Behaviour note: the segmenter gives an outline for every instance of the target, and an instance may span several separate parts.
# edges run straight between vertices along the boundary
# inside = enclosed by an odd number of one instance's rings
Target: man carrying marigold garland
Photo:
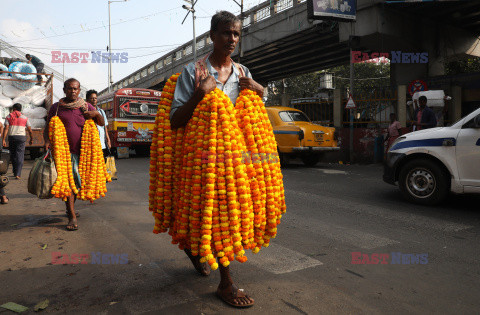
[[[191,63],[184,68],[178,79],[171,108],[170,119],[172,129],[185,126],[190,119],[197,105],[205,96],[216,88],[222,90],[234,104],[240,90],[249,89],[256,92],[259,96],[263,96],[263,86],[253,80],[248,69],[242,65],[238,65],[232,61],[231,57],[240,39],[241,24],[239,18],[227,11],[220,11],[213,16],[211,22],[210,36],[214,47],[213,52],[200,60],[195,64]],[[221,280],[216,294],[228,304],[235,307],[246,307],[254,304],[254,300],[246,294],[243,290],[236,287],[230,275],[229,268],[219,264]],[[189,249],[185,249],[186,254],[188,255],[197,271],[204,276],[208,276],[210,272],[208,264],[200,262],[200,256],[193,256]]]
[[[77,188],[80,189],[81,185],[79,170],[78,171],[81,145],[81,138],[84,124],[87,119],[93,119],[96,124],[100,126],[104,126],[104,120],[101,114],[90,104],[78,97],[80,92],[80,82],[74,78],[70,78],[64,82],[63,90],[65,94],[65,98],[60,99],[59,102],[52,105],[48,113],[47,120],[47,126],[44,133],[45,147],[48,151],[50,147],[49,132],[49,122],[52,117],[58,116],[64,125],[70,149],[71,161],[73,175]],[[78,214],[74,210],[74,203],[77,196],[73,193],[66,199],[66,213],[69,220],[66,229],[70,231],[78,230],[77,219]]]

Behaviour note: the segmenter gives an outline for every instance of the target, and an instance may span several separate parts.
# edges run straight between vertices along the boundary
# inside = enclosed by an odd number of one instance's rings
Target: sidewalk
[[[103,266],[83,264],[52,264],[52,254],[56,252],[65,253],[71,256],[74,253],[91,253],[93,249],[99,248],[91,245],[91,231],[87,231],[85,222],[82,222],[82,215],[79,219],[79,226],[85,228],[82,234],[78,231],[70,232],[65,229],[67,222],[64,202],[56,198],[41,200],[27,191],[28,176],[34,161],[28,159],[23,167],[21,180],[17,180],[11,177],[11,167],[7,175],[10,181],[6,188],[6,194],[10,200],[8,204],[0,206],[0,281],[1,285],[0,296],[0,305],[9,302],[13,302],[30,308],[27,313],[33,312],[33,306],[48,298],[50,304],[44,312],[68,312],[75,308],[78,312],[80,307],[83,311],[102,294],[89,289],[95,287],[95,278],[107,284],[108,279],[103,279],[103,272],[97,269]],[[77,201],[75,209],[86,217],[91,215],[98,203],[91,204],[87,202]],[[123,273],[126,265],[110,266],[113,272]],[[0,307],[0,313],[9,312]],[[103,232],[97,235],[104,238]],[[86,305],[84,297],[90,302]]]

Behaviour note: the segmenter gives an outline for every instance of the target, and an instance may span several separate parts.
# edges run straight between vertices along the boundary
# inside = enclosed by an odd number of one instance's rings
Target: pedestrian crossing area
[[[322,213],[353,211],[358,215],[365,216],[372,221],[387,222],[391,224],[402,224],[409,230],[429,229],[446,233],[453,233],[473,228],[473,226],[418,214],[410,213],[364,204],[360,204],[334,197],[289,189],[285,189],[287,202],[291,202],[279,228],[281,233],[288,233],[288,229],[282,231],[283,225],[288,224],[309,234],[310,238],[317,239],[322,242],[340,243],[353,251],[362,250],[370,252],[386,250],[389,246],[403,246],[401,238],[393,231],[384,235],[369,231],[367,227],[360,225],[355,226],[331,223],[327,220],[322,219],[322,215],[316,216],[310,212],[308,214],[298,211],[300,204],[306,205],[310,208]],[[283,246],[275,238],[269,247],[261,251],[259,255],[249,254],[249,263],[259,268],[274,274],[284,274],[323,265],[324,263],[299,251]],[[300,200],[297,205],[294,200]]]

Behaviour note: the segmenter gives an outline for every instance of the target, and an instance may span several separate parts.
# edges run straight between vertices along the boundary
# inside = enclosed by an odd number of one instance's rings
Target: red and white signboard
[[[351,109],[356,108],[356,107],[355,103],[351,94],[350,93],[349,98],[346,104],[345,108],[347,109]]]
[[[409,84],[408,89],[408,91],[411,96],[412,96],[417,92],[427,91],[428,89],[427,85],[424,81],[420,80],[414,80]]]

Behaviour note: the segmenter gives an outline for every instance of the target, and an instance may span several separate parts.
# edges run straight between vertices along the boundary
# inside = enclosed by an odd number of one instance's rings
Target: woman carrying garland
[[[247,89],[254,91],[262,98],[264,87],[253,80],[248,69],[242,65],[234,63],[230,56],[234,51],[240,39],[241,24],[239,18],[227,11],[220,11],[213,16],[211,22],[210,36],[213,43],[213,52],[200,60],[195,64],[191,63],[186,66],[178,78],[175,91],[170,114],[170,120],[172,129],[185,126],[190,119],[197,105],[205,96],[216,88],[222,90],[234,104],[239,94],[240,90]],[[236,307],[244,307],[253,305],[255,301],[242,290],[236,287],[230,275],[229,267],[224,267],[219,263],[221,279],[217,292],[217,296],[230,305]],[[210,271],[207,263],[200,263],[200,256],[193,256],[189,249],[184,250],[199,273],[205,276],[209,275]]]
[[[102,126],[104,125],[104,120],[101,114],[90,104],[79,98],[80,88],[80,84],[78,80],[71,78],[64,82],[63,90],[65,94],[65,98],[60,99],[59,102],[52,105],[48,113],[47,120],[47,126],[44,133],[45,146],[46,150],[50,148],[49,133],[49,122],[52,117],[58,116],[64,125],[70,149],[72,169],[73,174],[77,188],[80,189],[81,185],[80,177],[78,169],[81,144],[81,138],[84,124],[87,119],[93,119],[96,124]],[[78,215],[74,210],[74,204],[77,196],[72,192],[66,202],[66,213],[69,221],[65,229],[73,231],[78,229],[77,220]]]

